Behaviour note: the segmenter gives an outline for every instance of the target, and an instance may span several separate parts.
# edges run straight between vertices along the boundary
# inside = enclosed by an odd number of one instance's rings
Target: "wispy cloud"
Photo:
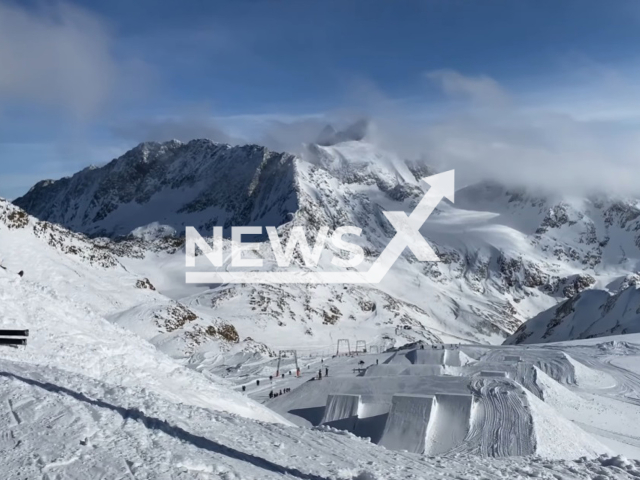
[[[472,101],[482,105],[489,105],[493,107],[497,107],[506,105],[510,102],[510,97],[506,90],[495,80],[485,75],[471,76],[466,76],[454,70],[448,69],[441,69],[425,73],[426,78],[438,84],[446,94],[455,97],[461,97]]]
[[[640,91],[618,71],[615,76],[608,68],[603,74],[566,90],[547,89],[532,96],[509,91],[495,80],[485,76],[468,76],[449,70],[425,74],[446,95],[437,116],[430,115],[431,105],[401,107],[375,112],[376,127],[369,139],[408,158],[421,157],[444,168],[455,168],[462,182],[490,179],[514,186],[525,186],[572,194],[582,194],[594,191],[607,190],[622,194],[639,194],[636,178],[640,173],[640,109],[629,100],[639,97]],[[461,96],[468,100],[461,104]]]
[[[0,107],[22,103],[58,108],[81,118],[93,115],[110,102],[116,92],[127,92],[139,78],[145,67],[140,62],[115,57],[113,50],[112,38],[107,27],[101,19],[93,14],[68,3],[36,3],[36,9],[21,8],[13,4],[0,3]]]

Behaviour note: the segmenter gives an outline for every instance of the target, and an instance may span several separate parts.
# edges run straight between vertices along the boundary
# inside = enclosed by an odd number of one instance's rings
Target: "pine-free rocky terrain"
[[[14,202],[0,201],[0,328],[29,328],[27,347],[0,347],[0,454],[3,478],[236,478],[369,479],[450,478],[640,478],[640,437],[640,322],[637,265],[640,255],[640,208],[639,201],[598,192],[579,199],[485,182],[457,188],[454,203],[444,199],[420,230],[442,261],[420,263],[407,249],[379,285],[185,284],[184,228],[191,225],[209,237],[214,226],[275,226],[284,239],[293,227],[358,226],[363,234],[351,240],[363,248],[366,260],[358,269],[367,270],[396,233],[383,211],[411,211],[429,188],[421,179],[437,172],[423,161],[406,161],[363,140],[326,131],[324,141],[307,146],[304,156],[273,152],[256,145],[234,147],[205,140],[142,144],[102,167],[89,167],[66,179],[41,181]],[[366,342],[367,353],[335,356],[338,339]],[[263,259],[266,270],[278,270],[269,242],[264,237],[254,256]],[[301,374],[297,378],[292,357],[283,359],[276,379],[279,350],[297,349]],[[328,245],[316,270],[332,272],[331,255],[340,253]],[[198,256],[199,269],[212,269],[204,257]],[[224,239],[225,258],[229,256],[231,240]],[[297,258],[296,269],[309,269]]]

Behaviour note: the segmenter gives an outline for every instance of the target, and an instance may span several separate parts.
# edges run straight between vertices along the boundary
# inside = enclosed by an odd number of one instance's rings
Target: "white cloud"
[[[152,118],[138,119],[130,122],[120,123],[111,127],[111,131],[116,137],[138,143],[144,141],[156,141],[161,142],[175,139],[185,142],[195,139],[205,138],[217,142],[234,145],[246,143],[243,139],[233,136],[222,129],[214,118],[203,113],[199,114],[194,112],[186,115],[180,115],[164,116]]]
[[[514,186],[525,186],[572,194],[582,194],[606,189],[620,194],[638,195],[640,191],[637,181],[640,171],[640,109],[634,107],[631,102],[640,92],[631,82],[623,82],[618,74],[615,83],[596,78],[581,85],[575,84],[560,93],[568,91],[573,95],[559,95],[553,88],[524,96],[509,92],[496,81],[488,77],[467,77],[457,72],[442,71],[428,76],[442,88],[447,97],[454,95],[455,105],[440,106],[438,116],[429,115],[433,110],[432,104],[412,105],[410,110],[398,108],[375,112],[376,127],[373,141],[408,158],[421,157],[444,168],[456,168],[458,177],[463,184],[488,178]],[[469,100],[461,105],[458,97],[462,95]]]
[[[467,98],[480,104],[495,106],[500,106],[508,104],[510,98],[507,92],[493,79],[485,75],[473,76],[466,76],[456,71],[448,69],[442,69],[425,73],[426,78],[440,85],[443,91],[449,95]]]
[[[116,59],[112,51],[113,47],[109,33],[102,21],[91,13],[66,3],[40,4],[38,8],[33,10],[0,3],[0,106],[26,103],[63,109],[77,116],[84,117],[94,114],[109,101],[114,91],[124,88],[123,80],[134,66]]]

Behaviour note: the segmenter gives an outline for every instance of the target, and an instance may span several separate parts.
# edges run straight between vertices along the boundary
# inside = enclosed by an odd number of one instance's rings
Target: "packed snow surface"
[[[445,348],[421,347],[374,355],[341,356],[319,360],[323,377],[319,380],[317,359],[313,369],[302,369],[302,378],[288,377],[267,382],[267,389],[280,393],[280,384],[297,386],[292,391],[267,400],[267,405],[294,423],[305,426],[326,425],[346,430],[386,447],[431,455],[469,454],[500,457],[504,456],[543,455],[548,458],[576,458],[614,452],[619,449],[618,441],[608,442],[615,433],[604,435],[591,428],[584,429],[576,419],[584,415],[594,425],[607,426],[613,422],[626,431],[618,438],[626,438],[629,427],[622,427],[632,410],[634,418],[639,418],[640,406],[623,402],[615,410],[594,416],[594,405],[610,405],[611,389],[623,382],[615,382],[606,364],[600,367],[594,362],[586,364],[561,350],[548,348],[521,348],[450,345]],[[625,453],[640,456],[640,442],[632,441],[624,449]],[[250,395],[259,400],[264,398],[264,390],[250,390]],[[465,365],[461,365],[460,358],[465,358]]]

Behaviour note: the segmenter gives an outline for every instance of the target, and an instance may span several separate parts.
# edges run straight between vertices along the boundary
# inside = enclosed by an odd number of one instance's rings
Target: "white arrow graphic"
[[[436,262],[440,260],[436,254],[419,232],[419,230],[441,200],[445,197],[453,202],[455,192],[454,183],[454,170],[445,172],[421,179],[432,187],[429,190],[409,216],[402,212],[384,212],[384,214],[396,229],[397,233],[367,273],[368,283],[379,283],[408,245],[419,261],[431,261]]]
[[[419,261],[441,261],[419,231],[419,230],[444,196],[454,203],[454,170],[445,172],[421,179],[430,185],[429,190],[408,217],[403,211],[384,212],[384,214],[397,231],[392,240],[367,272],[311,272],[307,271],[285,272],[186,272],[186,283],[256,283],[267,284],[300,283],[313,284],[336,283],[350,284],[361,283],[376,284],[380,282],[405,249],[409,247]]]

